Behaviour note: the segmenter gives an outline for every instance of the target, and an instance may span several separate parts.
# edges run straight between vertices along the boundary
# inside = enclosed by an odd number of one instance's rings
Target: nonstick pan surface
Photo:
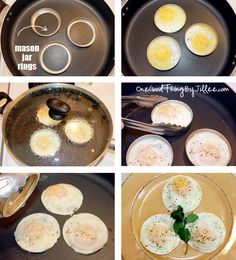
[[[21,61],[22,53],[14,50],[16,46],[38,45],[41,51],[48,43],[62,43],[69,51],[71,55],[71,63],[67,70],[59,75],[83,76],[98,75],[108,75],[114,64],[114,37],[113,32],[114,28],[114,15],[104,1],[90,0],[59,0],[17,0],[10,9],[5,18],[2,29],[1,38],[1,46],[4,59],[9,69],[13,75],[26,75],[31,76],[52,75],[41,68],[39,61],[40,53],[36,52],[28,53],[33,55],[31,63],[37,64],[37,70],[33,70],[29,71],[25,70],[19,71],[17,67]],[[34,13],[43,8],[50,8],[56,11],[61,16],[61,25],[58,31],[53,35],[47,37],[38,35],[30,28],[23,30],[18,37],[19,31],[23,28],[31,25],[31,18]],[[76,46],[70,41],[67,35],[67,29],[72,20],[82,17],[88,18],[95,26],[97,32],[95,41],[91,46],[84,48]],[[44,59],[46,65],[56,70],[64,66],[68,59],[67,54],[59,49],[55,48],[54,51],[45,52]],[[54,22],[51,16],[46,16],[38,19],[38,25],[41,26],[47,25],[50,30]]]
[[[226,0],[214,1],[216,0],[175,0],[171,1],[165,0],[152,0],[148,1],[136,0],[129,0],[122,9],[122,71],[125,75],[154,76],[203,76],[226,75],[230,75],[235,66],[236,42],[236,28],[235,30],[236,18],[234,12]],[[175,38],[180,45],[182,53],[180,61],[176,67],[168,71],[160,71],[153,68],[149,63],[146,57],[146,49],[150,43],[155,37],[166,35]],[[202,57],[192,54],[187,47],[184,40],[185,32],[191,25],[196,23],[205,23],[211,26],[216,30],[218,37],[218,45],[216,50],[210,55]],[[178,4],[186,11],[187,19],[185,26],[179,32],[168,34],[160,31],[154,24],[154,15],[157,9],[166,4]]]
[[[113,187],[114,183],[113,174],[103,174],[104,178],[101,175],[88,173],[89,174],[49,174],[41,174],[38,185],[24,207],[14,215],[12,217],[0,220],[0,260],[41,260],[56,259],[60,260],[71,259],[87,259],[91,260],[95,259],[114,260],[114,194]],[[41,202],[41,195],[44,189],[51,185],[59,183],[66,183],[71,184],[80,189],[84,196],[82,207],[74,214],[83,213],[91,213],[96,215],[104,221],[109,231],[109,237],[108,242],[103,249],[93,254],[87,256],[78,254],[65,243],[62,234],[54,247],[45,252],[38,254],[29,253],[21,249],[16,243],[14,237],[14,232],[20,220],[30,214],[37,213],[46,213],[56,218],[59,223],[61,231],[65,222],[70,216],[62,216],[50,213],[46,210]]]
[[[184,97],[180,98],[180,92],[171,92],[169,87],[169,92],[165,91],[161,92],[147,92],[143,93],[135,91],[137,86],[144,88],[152,86],[154,88],[161,87],[161,84],[155,83],[147,83],[143,84],[135,83],[124,83],[122,86],[122,95],[137,95],[145,94],[166,96],[169,99],[181,100],[190,106],[193,112],[193,120],[189,130],[184,134],[174,137],[168,137],[162,136],[167,140],[168,140],[172,147],[174,152],[174,160],[172,165],[191,165],[185,153],[185,144],[188,136],[194,131],[201,128],[209,128],[217,130],[225,136],[231,145],[232,151],[232,157],[229,165],[236,165],[236,139],[235,135],[236,129],[236,110],[235,112],[236,95],[226,84],[207,84],[209,88],[216,87],[217,89],[226,88],[229,90],[225,92],[209,92],[207,95],[202,92],[195,93],[195,97],[193,99],[190,93],[185,93]],[[134,129],[124,128],[122,131],[122,165],[126,165],[126,154],[129,147],[134,140],[143,135],[148,134]],[[129,116],[129,118],[144,122],[151,123],[151,113],[152,109],[141,108]],[[207,85],[202,83],[191,84],[189,83],[184,84],[176,83],[171,84],[178,89],[187,86],[190,88],[196,88],[197,85]],[[138,106],[130,106],[122,110],[122,116],[125,117],[133,111]]]

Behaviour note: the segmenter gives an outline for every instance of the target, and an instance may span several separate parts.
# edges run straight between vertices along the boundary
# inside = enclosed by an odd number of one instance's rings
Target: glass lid
[[[112,123],[110,115],[104,104],[96,97],[89,92],[81,88],[67,84],[55,83],[38,86],[24,93],[15,100],[5,116],[5,121],[3,126],[3,130],[7,146],[17,160],[27,165],[48,165],[83,166],[95,163],[107,147],[110,141],[112,134]]]

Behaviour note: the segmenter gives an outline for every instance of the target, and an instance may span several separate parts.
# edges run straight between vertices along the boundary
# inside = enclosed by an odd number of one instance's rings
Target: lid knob
[[[46,103],[49,108],[49,115],[52,119],[57,120],[63,120],[68,112],[69,112],[71,108],[70,107],[68,104],[60,100],[55,98],[50,98],[52,99],[48,99]]]

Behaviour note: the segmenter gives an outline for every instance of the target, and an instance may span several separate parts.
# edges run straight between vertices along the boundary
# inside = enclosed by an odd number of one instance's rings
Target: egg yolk
[[[164,105],[160,107],[157,111],[157,112],[159,115],[163,115],[167,116],[172,117],[175,111],[172,106],[166,105]]]
[[[148,238],[151,242],[152,243],[156,245],[157,247],[161,247],[165,245],[167,241],[166,237],[168,237],[168,228],[166,226],[162,225],[158,224],[160,225],[156,225],[150,229],[148,233]]]
[[[142,149],[141,149],[137,156],[137,159],[140,165],[143,166],[154,166],[156,163],[158,157],[159,157],[156,150],[155,150],[151,147],[146,147]]]
[[[217,148],[214,144],[208,144],[206,145],[200,145],[199,151],[200,161],[207,165],[212,165],[216,163],[220,158],[220,154]]]
[[[94,243],[97,239],[97,235],[96,231],[91,225],[83,224],[84,225],[79,225],[79,226],[75,233],[75,238],[77,243],[79,244],[86,245],[90,245]]]
[[[66,190],[63,186],[59,185],[55,185],[49,188],[45,191],[46,195],[46,196],[51,197],[53,196],[54,197],[62,198],[66,196]]]
[[[194,230],[192,235],[194,240],[197,242],[202,243],[207,246],[211,246],[212,243],[215,239],[216,241],[216,237],[215,234],[212,233],[212,231],[206,228],[202,228],[200,229],[196,228],[198,229]]]
[[[163,45],[159,47],[155,52],[155,56],[157,60],[161,61],[165,61],[169,60],[171,56],[171,52],[170,48],[166,47],[168,46]]]
[[[172,20],[174,16],[174,12],[171,8],[167,7],[166,8],[162,8],[160,11],[160,19],[164,21],[170,21]]]
[[[172,184],[172,187],[175,192],[180,195],[185,195],[188,191],[189,193],[190,188],[189,186],[189,182],[186,178],[182,177],[179,177],[175,178],[175,179]]]
[[[196,48],[196,50],[201,52],[202,51],[208,50],[207,49],[209,45],[209,41],[208,39],[205,35],[201,34],[197,34],[199,35],[194,36],[192,40],[192,43],[195,50]]]
[[[24,233],[26,237],[29,241],[30,242],[34,242],[34,241],[42,238],[44,234],[45,228],[45,227],[42,223],[34,221],[33,221],[27,225],[25,229],[25,231]]]

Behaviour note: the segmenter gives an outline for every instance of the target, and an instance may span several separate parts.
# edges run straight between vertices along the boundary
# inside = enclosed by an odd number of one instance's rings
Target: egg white
[[[178,31],[184,27],[187,18],[184,9],[177,5],[172,4],[168,4],[159,8],[156,12],[154,16],[154,22],[158,29],[164,32],[169,33],[173,33]]]
[[[194,165],[201,166],[225,166],[229,163],[231,156],[231,149],[228,143],[223,139],[225,138],[217,134],[206,130],[202,130],[201,132],[196,133],[187,141],[186,146],[186,152],[190,160]]]
[[[44,105],[40,107],[37,112],[37,117],[38,121],[46,126],[50,126],[52,127],[57,125],[62,121],[58,120],[53,120],[49,115],[49,109],[47,105]]]
[[[154,107],[151,116],[153,124],[154,123],[158,123],[173,124],[181,126],[186,127],[191,123],[193,115],[192,114],[191,108],[186,104],[182,102],[175,100],[170,100],[162,102]]]
[[[162,199],[164,204],[166,208],[170,211],[176,210],[181,205],[185,214],[194,210],[199,206],[202,199],[202,193],[200,185],[193,178],[186,176],[181,175],[177,175],[177,176],[172,177],[166,181],[166,183],[162,191]]]
[[[156,38],[151,41],[147,48],[147,59],[151,66],[158,70],[164,71],[169,70],[173,68],[179,63],[181,56],[181,49],[177,41],[171,37],[167,36],[161,36]]]
[[[106,226],[102,220],[96,216],[92,214],[86,213],[79,213],[81,214],[74,215],[66,221],[63,227],[63,235],[64,239],[68,246],[72,248],[75,252],[83,254],[91,254],[103,248],[106,244],[108,240],[108,230]]]
[[[226,234],[226,229],[221,219],[215,215],[211,213],[210,213],[205,212],[197,214],[199,218],[196,222],[187,225],[191,235],[191,239],[189,241],[189,245],[193,248],[203,253],[210,253],[214,251],[224,242]]]
[[[30,146],[32,151],[37,155],[41,157],[51,157],[55,155],[56,153],[60,148],[61,144],[61,140],[58,134],[54,130],[50,129],[41,129],[36,131],[31,135],[30,142]]]
[[[55,245],[57,241],[60,236],[60,228],[57,220],[53,217],[47,214],[40,213],[36,213],[27,216],[20,221],[15,231],[14,235],[17,243],[20,247],[26,251],[34,253],[38,253],[43,252],[51,248]]]
[[[83,195],[79,189],[72,185],[63,183],[59,183],[48,187],[48,188],[44,190],[41,196],[41,200],[45,208],[52,213],[62,215],[71,215],[81,207],[83,199]]]
[[[94,134],[94,130],[91,125],[86,119],[82,118],[74,118],[72,119],[67,121],[64,128],[65,133],[68,139],[73,142],[79,144],[83,144],[88,142],[92,139]]]
[[[171,253],[178,245],[180,241],[180,240],[179,236],[175,233],[173,229],[174,219],[172,219],[169,215],[163,214],[159,214],[149,217],[143,224],[141,228],[140,235],[140,240],[143,246],[149,251],[155,254],[159,255],[163,255]]]
[[[210,26],[206,24],[201,23],[197,23],[188,28],[185,35],[185,42],[189,50],[193,53],[200,56],[205,56],[210,54],[214,52],[217,47],[218,43],[218,38],[217,34],[214,29]]]
[[[127,165],[130,166],[167,166],[172,164],[173,158],[173,152],[170,146],[165,142],[160,139],[158,139],[154,137],[148,137],[147,135],[147,138],[141,140],[137,140],[133,145],[131,145],[127,153]]]

